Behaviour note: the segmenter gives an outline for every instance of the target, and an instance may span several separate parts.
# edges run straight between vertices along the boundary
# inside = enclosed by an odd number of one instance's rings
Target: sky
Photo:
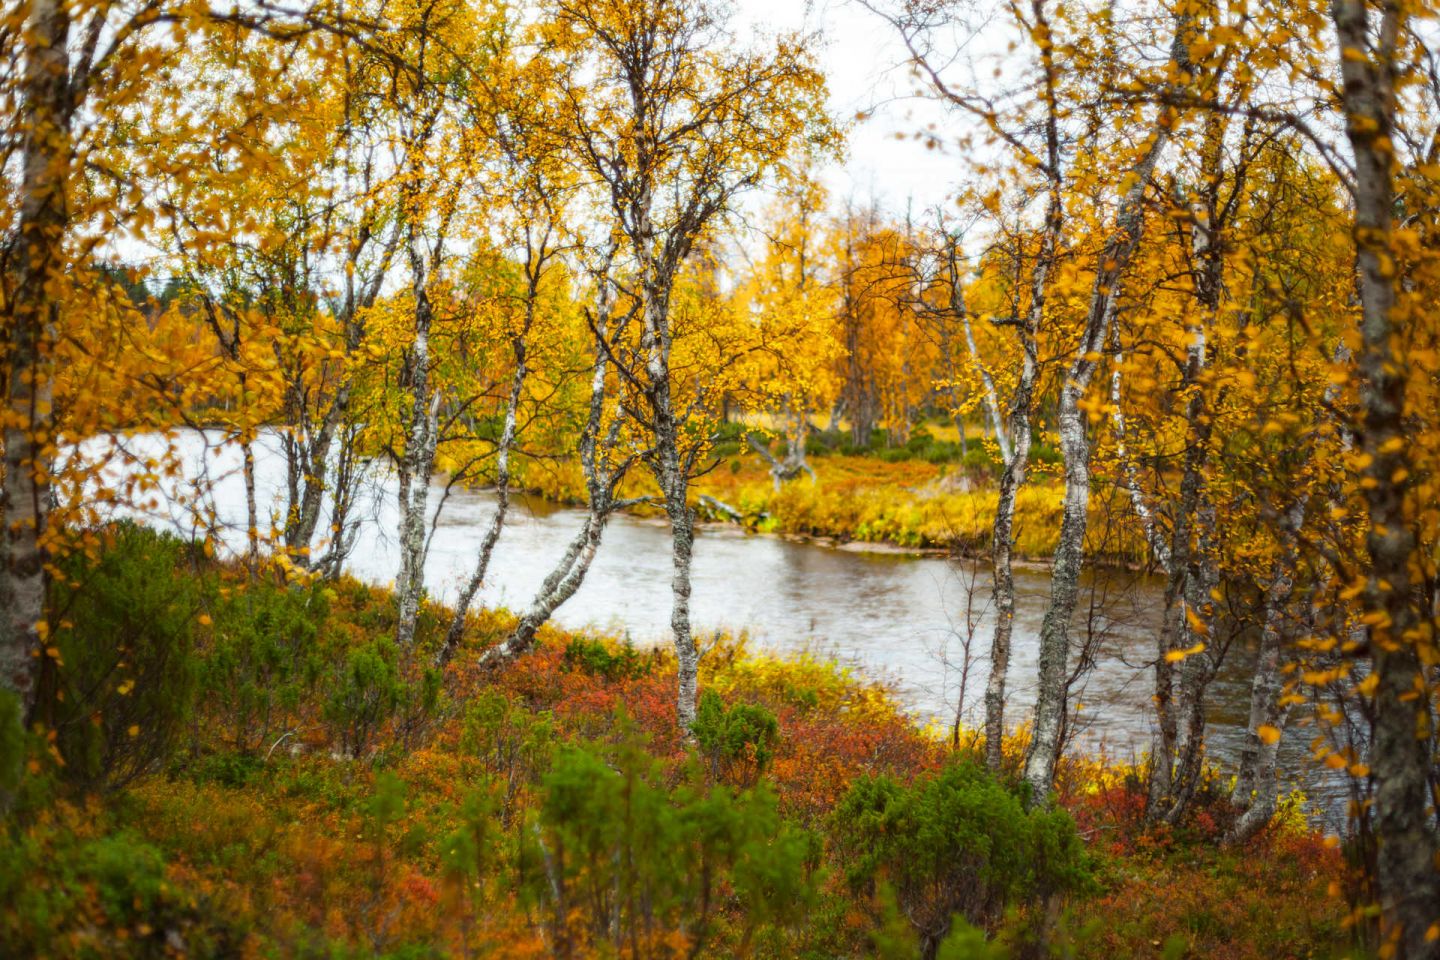
[[[831,110],[838,120],[851,123],[846,159],[825,171],[823,178],[836,205],[851,199],[862,204],[874,198],[891,213],[903,214],[909,203],[917,213],[947,201],[966,173],[966,163],[951,150],[930,150],[910,136],[930,123],[955,123],[932,101],[917,95],[918,87],[907,66],[905,47],[892,25],[853,0],[736,0],[736,26],[739,37],[799,29],[820,32],[822,40],[820,60],[829,83]],[[864,122],[853,121],[860,111],[869,114]]]

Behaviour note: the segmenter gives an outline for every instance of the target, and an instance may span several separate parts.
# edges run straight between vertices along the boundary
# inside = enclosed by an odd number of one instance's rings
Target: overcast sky
[[[905,48],[891,25],[853,0],[736,0],[739,36],[755,31],[770,33],[799,29],[819,32],[823,38],[821,61],[828,78],[832,108],[837,119],[851,123],[847,161],[826,171],[825,180],[837,205],[851,197],[862,204],[874,196],[890,211],[900,215],[911,202],[917,212],[946,200],[965,175],[965,163],[951,150],[930,150],[909,136],[945,116],[933,102],[915,96],[916,85],[905,62]],[[870,115],[866,121],[855,123],[853,117],[862,110]]]

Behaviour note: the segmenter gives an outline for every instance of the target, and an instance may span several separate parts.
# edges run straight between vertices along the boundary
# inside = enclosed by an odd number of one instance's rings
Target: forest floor
[[[697,926],[692,902],[650,912],[651,940],[587,954],[579,932],[568,942],[574,956],[914,957],[916,944],[882,884],[851,884],[835,838],[836,808],[858,779],[884,774],[903,784],[976,754],[978,736],[961,730],[954,738],[918,728],[886,690],[830,662],[763,655],[730,643],[711,650],[702,661],[701,684],[734,716],[775,718],[772,741],[744,740],[740,750],[680,737],[675,726],[673,657],[625,648],[609,638],[544,629],[537,648],[498,673],[476,668],[477,654],[509,631],[508,616],[484,611],[472,617],[465,646],[442,678],[393,649],[393,596],[352,580],[298,587],[143,543],[106,553],[87,570],[90,591],[56,646],[76,673],[96,676],[94,712],[31,750],[30,775],[0,848],[0,937],[6,956],[503,957],[560,955],[563,924],[575,931],[617,905],[596,905],[596,873],[674,854],[643,845],[644,833],[605,834],[615,823],[589,811],[567,820],[565,789],[577,757],[601,757],[597,771],[643,769],[624,796],[648,782],[659,799],[649,813],[738,811],[733,817],[767,817],[762,846],[780,836],[804,838],[803,908],[747,912],[738,872],[715,880],[711,919]],[[1052,941],[1073,957],[1273,958],[1350,956],[1346,872],[1338,845],[1309,829],[1299,803],[1287,803],[1276,824],[1243,849],[1219,845],[1229,815],[1223,782],[1208,783],[1187,822],[1174,829],[1145,828],[1139,771],[1096,759],[1065,762],[1057,794],[1084,844],[1089,882],[1046,910]],[[615,852],[592,862],[569,860],[573,901],[557,922],[552,857],[576,857],[584,842]],[[1034,925],[1037,907],[1016,904],[987,924],[1002,943]],[[433,649],[448,622],[447,611],[428,605],[422,612],[417,650]],[[181,607],[186,615],[162,641],[151,626]],[[104,658],[108,643],[123,657],[90,671],[85,658]],[[1005,744],[1012,777],[1025,739]]]

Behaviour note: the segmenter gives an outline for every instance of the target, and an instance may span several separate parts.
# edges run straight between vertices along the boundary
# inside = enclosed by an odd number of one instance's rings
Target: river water
[[[728,525],[704,525],[699,530],[694,548],[692,620],[697,632],[747,632],[753,648],[828,656],[888,685],[918,719],[949,725],[959,709],[966,724],[980,726],[991,628],[988,566],[939,558],[860,551],[749,533]],[[1151,743],[1154,644],[1164,606],[1160,582],[1108,569],[1087,575],[1073,633],[1096,638],[1095,666],[1079,682],[1077,744],[1125,760],[1138,757]],[[564,627],[601,629],[645,645],[666,642],[670,612],[669,531],[663,522],[621,515],[610,520],[600,552],[580,590],[554,617]],[[532,498],[516,497],[480,598],[485,605],[523,609],[583,521],[583,512]],[[238,452],[212,435],[186,433],[173,439],[182,467],[140,513],[149,522],[191,535],[197,530],[193,506],[179,505],[198,478],[207,490],[202,502],[225,527],[220,537],[233,548],[244,544],[245,506]],[[451,599],[468,574],[495,500],[490,490],[451,489],[434,531],[426,572],[427,589],[441,600]],[[1016,572],[1017,606],[1007,708],[1008,722],[1021,721],[1033,704],[1039,630],[1049,597],[1049,571],[1026,568]],[[365,521],[347,570],[375,584],[392,582],[399,567],[394,479],[377,472],[361,501]],[[1234,650],[1212,687],[1207,743],[1212,759],[1234,765],[1248,713],[1253,646]],[[1305,762],[1302,738],[1292,731],[1281,746],[1281,766],[1331,821],[1343,804],[1337,781]],[[257,472],[262,518],[280,506],[285,465],[273,437],[258,444]],[[132,451],[157,453],[165,444],[154,435],[125,441]],[[441,497],[443,483],[432,486],[432,510]]]

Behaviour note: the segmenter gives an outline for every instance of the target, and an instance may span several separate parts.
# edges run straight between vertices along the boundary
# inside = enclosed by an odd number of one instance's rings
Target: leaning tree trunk
[[[530,650],[539,629],[580,587],[600,546],[608,512],[592,508],[580,530],[568,546],[566,552],[542,584],[531,603],[507,638],[484,653],[478,662],[484,667],[495,668]]]
[[[436,658],[437,665],[443,667],[452,657],[462,638],[469,609],[487,574],[492,555],[506,520],[509,504],[510,468],[509,459],[516,432],[517,416],[527,372],[525,341],[518,336],[511,344],[516,363],[506,407],[505,419],[496,452],[496,504],[478,550],[475,568],[460,592],[444,642]]]
[[[1003,464],[1008,464],[1012,458],[1013,452],[1007,430],[1003,428],[1000,404],[996,387],[989,369],[982,361],[974,335],[969,311],[965,300],[957,254],[952,244],[947,255],[948,282],[952,291],[952,309],[958,315],[966,347],[979,373],[988,417],[995,428],[995,437]],[[1051,217],[1047,215],[1047,233],[1043,242],[1047,248],[1039,252],[1036,266],[1038,270],[1041,261],[1048,261],[1053,254],[1054,240]],[[954,416],[963,451],[965,443],[965,424],[959,409],[958,397],[953,396],[952,403],[956,409]],[[951,380],[953,385],[958,378],[952,362]],[[1058,149],[1051,163],[1058,165]],[[1052,190],[1050,202],[1053,207],[1056,201]],[[947,359],[952,354],[946,349]],[[1031,316],[1036,315],[1032,305]]]
[[[1394,169],[1395,63],[1405,24],[1399,5],[1384,3],[1376,31],[1372,31],[1367,0],[1335,0],[1331,10],[1337,31],[1348,138],[1355,158],[1355,226],[1361,307],[1361,346],[1356,357],[1361,374],[1362,446],[1368,462],[1362,473],[1369,528],[1366,544],[1370,565],[1364,597],[1376,685],[1373,704],[1374,727],[1370,763],[1376,783],[1374,822],[1379,841],[1377,877],[1387,938],[1393,937],[1403,960],[1440,957],[1440,939],[1430,936],[1440,902],[1440,868],[1428,780],[1432,761],[1427,733],[1434,721],[1426,691],[1426,678],[1415,647],[1428,613],[1416,599],[1412,567],[1417,544],[1406,514],[1406,478],[1413,475],[1407,431],[1407,373],[1403,335],[1396,322],[1396,267],[1392,233],[1395,202]]]
[[[525,613],[521,616],[509,637],[480,657],[480,664],[494,669],[529,650],[540,627],[579,589],[598,551],[609,515],[629,504],[615,501],[615,493],[629,466],[628,459],[615,464],[613,457],[624,430],[624,404],[618,404],[607,428],[602,421],[606,402],[608,359],[611,346],[608,342],[611,301],[607,257],[605,269],[599,273],[599,297],[593,325],[595,352],[587,421],[580,436],[579,453],[587,488],[588,514],[563,556],[543,582]]]
[[[24,62],[20,93],[26,130],[22,141],[13,291],[6,309],[4,389],[8,417],[4,429],[4,481],[0,531],[0,689],[10,689],[19,699],[22,714],[34,708],[41,625],[45,618],[48,508],[51,496],[47,449],[54,441],[49,350],[60,305],[51,290],[65,270],[65,245],[69,222],[67,200],[73,107],[69,86],[69,5],[58,0],[33,0],[25,27]]]
[[[1064,466],[1065,488],[1061,529],[1053,564],[1050,604],[1042,624],[1039,657],[1039,681],[1031,747],[1026,762],[1024,777],[1031,789],[1031,803],[1046,804],[1053,784],[1066,706],[1066,685],[1070,624],[1076,604],[1088,521],[1090,490],[1090,449],[1086,431],[1086,414],[1081,404],[1098,363],[1116,307],[1119,281],[1126,271],[1143,229],[1143,193],[1168,139],[1173,117],[1157,125],[1145,154],[1130,172],[1131,185],[1120,201],[1115,228],[1101,251],[1084,328],[1061,392],[1057,419]],[[1178,23],[1173,58],[1178,61],[1185,57],[1186,25],[1183,16]]]
[[[1298,626],[1304,633],[1313,630],[1315,617],[1313,581],[1304,603],[1305,616],[1300,624],[1292,613],[1296,579],[1300,574],[1299,534],[1303,526],[1310,495],[1308,491],[1297,497],[1279,518],[1278,541],[1279,550],[1265,594],[1262,634],[1252,684],[1249,718],[1244,742],[1241,748],[1236,781],[1229,800],[1241,812],[1226,836],[1227,844],[1245,843],[1271,821],[1278,803],[1277,761],[1279,748],[1290,710],[1282,701],[1285,652],[1295,638]],[[1325,390],[1323,406],[1332,408],[1340,387],[1332,382]],[[1352,355],[1342,339],[1336,347],[1335,360],[1347,360]],[[1312,461],[1313,443],[1300,463],[1302,468]],[[1345,450],[1354,445],[1342,425]],[[1331,491],[1331,505],[1340,502],[1339,489]]]
[[[1252,685],[1249,715],[1245,737],[1241,748],[1236,782],[1231,794],[1231,804],[1242,811],[1226,834],[1226,843],[1244,843],[1266,826],[1274,815],[1278,801],[1278,752],[1289,709],[1282,703],[1284,651],[1292,638],[1291,609],[1298,559],[1294,537],[1303,519],[1305,500],[1302,496],[1286,512],[1282,534],[1282,547],[1265,594],[1263,626]]]

